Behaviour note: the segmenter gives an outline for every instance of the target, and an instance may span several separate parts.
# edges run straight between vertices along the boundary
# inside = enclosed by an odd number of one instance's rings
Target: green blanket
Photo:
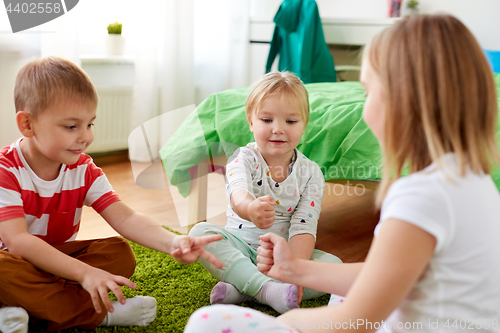
[[[381,151],[378,142],[362,119],[362,111],[366,93],[359,82],[340,82],[338,83],[318,83],[306,85],[309,95],[311,110],[309,123],[298,147],[300,151],[312,160],[318,163],[322,170],[326,180],[345,179],[360,180],[381,179]],[[229,158],[236,149],[254,140],[245,116],[244,106],[249,88],[238,88],[213,94],[201,103],[194,112],[190,114],[180,127],[159,152],[169,181],[176,186],[185,198],[189,193],[191,177],[190,170],[204,159],[224,154]],[[496,168],[491,175],[500,190],[500,169]],[[497,96],[500,96],[500,74],[494,74],[497,87]],[[500,131],[497,136],[500,143]]]

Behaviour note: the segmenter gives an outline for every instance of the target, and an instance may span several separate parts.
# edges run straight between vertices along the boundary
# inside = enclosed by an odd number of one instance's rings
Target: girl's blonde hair
[[[470,31],[455,17],[448,15],[418,15],[402,19],[376,36],[365,50],[363,59],[368,61],[381,81],[384,88],[385,99],[382,146],[383,150],[383,177],[377,194],[376,203],[379,208],[392,182],[399,178],[404,167],[409,166],[410,173],[420,171],[434,161],[442,171],[443,167],[438,160],[445,153],[452,152],[456,155],[461,176],[465,175],[468,167],[474,173],[491,173],[492,163],[500,161],[495,135],[498,113],[495,87],[492,71],[478,43]]]
[[[63,98],[69,98],[74,99],[79,102],[89,104],[94,110],[97,106],[98,100],[96,89],[85,72],[75,64],[69,60],[59,57],[52,56],[44,58],[37,59],[28,63],[22,67],[17,76],[15,84],[14,96],[16,112],[21,111],[26,111],[35,117],[53,103],[59,101]]]
[[[247,119],[249,122],[253,113],[259,110],[266,99],[272,96],[279,96],[298,109],[300,113],[305,125],[307,125],[309,118],[309,106],[308,93],[304,85],[300,79],[291,72],[284,71],[282,72],[275,72],[266,74],[258,79],[252,86],[250,93],[246,101],[245,107]]]

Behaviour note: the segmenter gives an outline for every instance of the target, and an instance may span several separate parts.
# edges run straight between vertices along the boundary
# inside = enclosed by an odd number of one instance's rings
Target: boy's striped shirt
[[[11,145],[0,150],[0,222],[10,219],[22,217],[26,219],[29,233],[34,235],[52,244],[75,240],[79,227],[83,205],[91,206],[99,213],[112,203],[120,200],[118,196],[114,191],[102,170],[95,165],[90,156],[82,154],[75,165],[62,165],[59,175],[55,180],[47,181],[40,179],[32,170],[24,158],[19,145],[21,138]],[[5,245],[0,241],[0,249],[6,249]]]

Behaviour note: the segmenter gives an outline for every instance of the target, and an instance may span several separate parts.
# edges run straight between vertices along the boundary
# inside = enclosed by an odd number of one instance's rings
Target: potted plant
[[[108,34],[106,41],[106,49],[108,55],[123,55],[125,46],[125,38],[121,35],[122,29],[122,24],[117,22],[109,24],[107,28]]]
[[[408,0],[406,4],[406,15],[414,15],[418,14],[418,7],[419,3],[418,0]]]

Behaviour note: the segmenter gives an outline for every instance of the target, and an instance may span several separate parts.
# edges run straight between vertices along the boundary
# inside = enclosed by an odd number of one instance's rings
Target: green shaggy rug
[[[155,297],[157,301],[157,315],[153,323],[146,327],[99,327],[94,331],[101,332],[182,332],[191,314],[198,309],[204,306],[210,305],[209,297],[211,289],[218,281],[213,277],[197,262],[190,265],[183,265],[173,260],[171,256],[146,248],[131,242],[131,245],[136,257],[137,265],[135,273],[130,279],[139,286],[135,291],[128,288],[123,288],[125,297],[130,298],[136,295],[142,295]],[[270,307],[252,302],[240,304],[275,316],[280,315]],[[329,295],[317,299],[302,302],[301,307],[316,307],[328,304]],[[76,329],[70,329],[63,332],[87,332]],[[30,329],[30,332],[42,332],[38,330]]]

